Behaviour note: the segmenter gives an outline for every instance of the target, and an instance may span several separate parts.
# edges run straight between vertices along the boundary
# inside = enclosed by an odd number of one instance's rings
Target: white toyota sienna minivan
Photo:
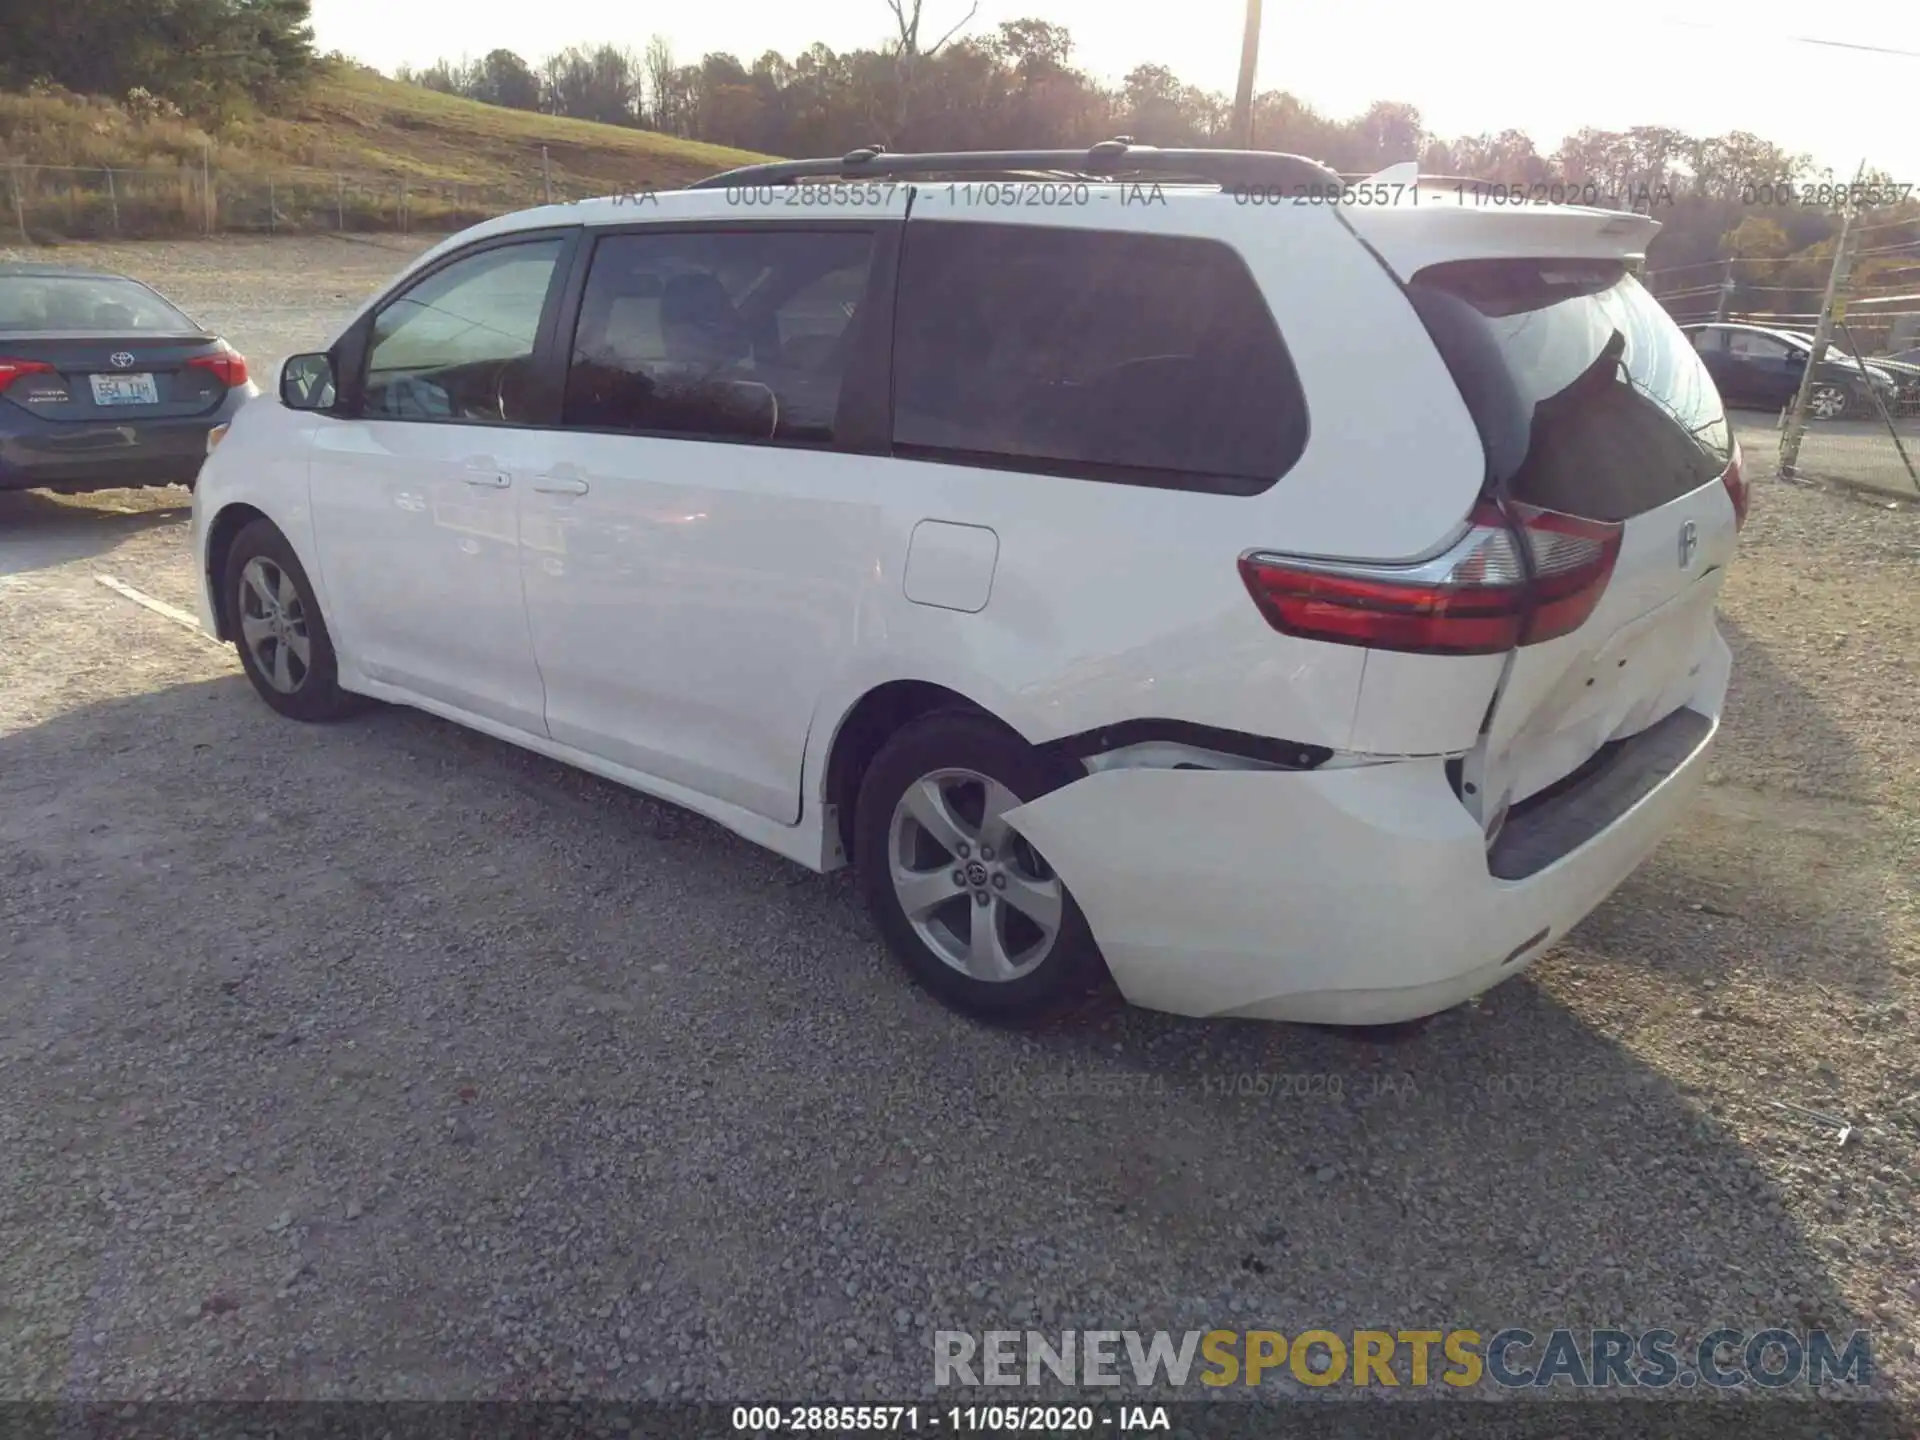
[[[1130,1001],[1168,1011],[1373,1026],[1435,1014],[1522,970],[1610,893],[1661,839],[1702,780],[1729,677],[1714,610],[1748,497],[1717,391],[1686,340],[1632,274],[1657,224],[1637,213],[1488,203],[1397,170],[1351,185],[1311,160],[1256,152],[1161,151],[1116,140],[1086,151],[852,156],[731,171],[681,192],[541,208],[487,222],[431,249],[320,353],[288,360],[274,397],[246,406],[205,466],[193,500],[206,626],[236,647],[262,699],[296,720],[336,718],[365,697],[418,707],[686,807],[817,871],[852,863],[881,935],[924,985],[968,1012],[1014,1022],[1046,1015],[1106,970]]]

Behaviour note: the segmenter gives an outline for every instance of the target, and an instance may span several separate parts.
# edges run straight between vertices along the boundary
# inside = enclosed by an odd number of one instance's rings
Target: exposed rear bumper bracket
[[[1125,721],[1057,739],[1040,747],[1043,751],[1076,761],[1131,746],[1159,742],[1183,745],[1288,769],[1311,770],[1325,763],[1334,753],[1328,747],[1228,730],[1178,720],[1145,718]]]
[[[1554,787],[1513,807],[1488,858],[1489,872],[1499,880],[1515,881],[1537,873],[1601,833],[1659,786],[1710,739],[1716,723],[1706,715],[1683,707],[1641,733],[1616,742],[1601,753],[1599,764],[1589,766],[1570,784]]]

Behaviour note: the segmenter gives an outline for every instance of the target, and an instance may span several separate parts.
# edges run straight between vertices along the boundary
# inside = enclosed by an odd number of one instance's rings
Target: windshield
[[[1827,349],[1827,357],[1843,360],[1857,359],[1837,335],[1829,337]],[[1802,332],[1793,332],[1787,337],[1799,343],[1809,354],[1815,346],[1815,336]]]
[[[191,335],[200,333],[200,327],[149,289],[132,280],[109,276],[0,275],[0,333],[36,332],[109,333]]]

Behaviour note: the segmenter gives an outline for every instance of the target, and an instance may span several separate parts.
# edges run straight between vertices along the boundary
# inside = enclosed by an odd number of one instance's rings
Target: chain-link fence
[[[1796,257],[1743,257],[1648,273],[1648,282],[1676,319],[1688,329],[1742,429],[1754,438],[1755,422],[1773,421],[1780,473],[1912,498],[1920,495],[1920,218],[1867,220],[1846,215],[1831,261],[1813,269]],[[1777,457],[1748,446],[1750,461],[1766,465]]]
[[[6,212],[0,219],[0,232],[25,244],[78,239],[154,238],[235,233],[309,233],[321,231],[452,231],[486,218],[552,200],[572,199],[541,174],[488,185],[425,181],[416,178],[299,171],[241,171],[189,166],[165,169],[89,168],[13,164],[4,166]]]

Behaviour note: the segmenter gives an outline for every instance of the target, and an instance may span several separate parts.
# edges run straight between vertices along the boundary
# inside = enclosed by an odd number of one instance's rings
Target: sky
[[[1527,0],[1341,0],[1296,6],[1265,0],[1257,87],[1289,90],[1336,119],[1359,113],[1374,100],[1408,101],[1443,138],[1519,127],[1546,153],[1581,126],[1666,125],[1697,135],[1746,130],[1803,153],[1849,180],[1863,158],[1920,197],[1920,3],[1820,6],[1801,0],[1617,0],[1603,11]],[[387,71],[508,48],[535,62],[569,44],[608,41],[638,49],[656,32],[667,37],[683,64],[716,49],[750,60],[770,48],[791,56],[818,39],[837,51],[878,44],[893,28],[885,0],[836,0],[801,6],[786,0],[717,0],[645,11],[623,0],[470,0],[408,5],[386,0],[313,0],[316,42]],[[1177,9],[1123,8],[1105,0],[984,0],[963,33],[989,34],[1000,21],[1032,16],[1066,26],[1075,40],[1075,64],[1110,83],[1140,62],[1164,63],[1185,81],[1230,94],[1235,83],[1245,0],[1182,0]],[[967,13],[968,0],[925,0],[922,41],[937,37]],[[1877,46],[1907,54],[1876,54],[1842,45]]]

